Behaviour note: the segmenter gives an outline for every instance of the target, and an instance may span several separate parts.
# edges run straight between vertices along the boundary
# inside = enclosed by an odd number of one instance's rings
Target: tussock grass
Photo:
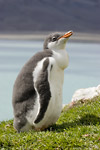
[[[22,133],[18,133],[14,130],[13,125],[13,120],[5,121],[1,122],[0,125],[0,149],[5,150],[54,150],[65,150],[69,149],[73,150],[79,150],[83,149],[88,150],[93,150],[100,149],[100,97],[98,100],[82,104],[69,109],[64,108],[59,119],[56,124],[52,126],[46,130],[41,132],[31,131]]]

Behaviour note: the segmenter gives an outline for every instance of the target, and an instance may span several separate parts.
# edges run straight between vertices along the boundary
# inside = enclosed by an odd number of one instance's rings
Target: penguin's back
[[[45,58],[51,57],[52,55],[52,51],[48,50],[47,51],[43,51],[38,53],[31,58],[24,66],[20,72],[17,78],[16,79],[13,89],[13,99],[12,99],[14,115],[14,125],[17,130],[19,130],[24,127],[27,123],[27,120],[26,115],[30,110],[35,109],[33,108],[37,106],[35,105],[37,100],[37,93],[34,87],[34,78],[33,73],[39,61],[40,62]]]

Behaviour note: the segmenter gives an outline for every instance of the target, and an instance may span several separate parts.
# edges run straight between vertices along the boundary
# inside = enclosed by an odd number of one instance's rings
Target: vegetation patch
[[[33,131],[18,133],[16,131],[13,127],[13,120],[5,121],[1,122],[0,125],[0,149],[5,150],[43,150],[53,150],[51,149],[58,150],[65,150],[69,149],[73,150],[79,150],[83,149],[88,150],[88,149],[93,150],[91,149],[99,150],[100,148],[100,98],[98,98],[98,100],[85,103],[82,104],[69,109],[67,107],[63,110],[59,119],[56,124],[52,126],[46,130],[41,132]]]

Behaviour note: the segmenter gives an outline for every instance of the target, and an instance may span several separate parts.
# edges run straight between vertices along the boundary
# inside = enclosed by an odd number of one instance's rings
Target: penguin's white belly
[[[64,71],[59,68],[55,63],[51,71],[50,70],[48,67],[48,79],[50,87],[51,97],[46,111],[43,118],[38,124],[34,124],[35,128],[39,129],[40,128],[45,128],[52,124],[54,124],[58,119],[61,113],[62,107],[62,91],[63,85],[64,75]]]
[[[55,71],[55,69],[51,74],[51,79],[49,83],[50,83],[51,97],[48,108],[48,114],[50,114],[51,123],[55,123],[59,117],[62,109],[62,93],[63,83],[64,73],[63,71],[58,69],[58,70]],[[49,117],[48,118],[49,120]]]

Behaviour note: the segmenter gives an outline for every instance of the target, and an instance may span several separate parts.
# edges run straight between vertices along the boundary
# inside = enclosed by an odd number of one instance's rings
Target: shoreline
[[[0,40],[44,40],[48,34],[53,33],[51,32],[39,32],[41,33],[37,32],[32,33],[30,32],[25,32],[21,33],[0,33]],[[84,42],[90,43],[94,42],[92,43],[100,43],[100,34],[88,33],[81,33],[75,32],[71,38],[70,37],[70,42],[81,42],[85,43]]]

